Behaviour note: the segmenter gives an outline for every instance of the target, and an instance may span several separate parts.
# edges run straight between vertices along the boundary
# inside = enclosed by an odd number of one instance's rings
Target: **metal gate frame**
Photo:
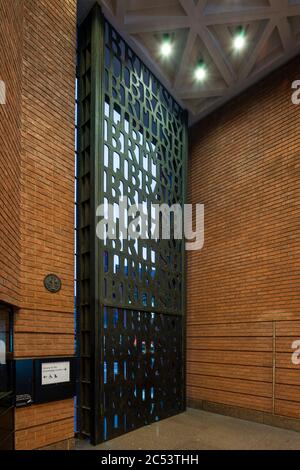
[[[7,329],[6,333],[8,336],[7,342],[9,347],[6,351],[6,377],[8,390],[0,391],[0,451],[5,450],[14,450],[15,445],[14,420],[14,410],[13,377],[13,333],[14,311],[12,306],[0,304],[0,308],[6,315],[7,325]]]
[[[104,72],[105,66],[104,49],[105,39],[104,35],[105,21],[100,6],[96,5],[79,29],[79,121],[78,144],[79,166],[79,218],[78,235],[79,241],[78,286],[79,338],[80,372],[79,395],[77,399],[78,413],[78,429],[81,436],[90,438],[93,445],[97,445],[105,440],[103,436],[104,394],[103,370],[104,364],[104,343],[103,324],[104,309],[114,307],[105,302],[100,267],[102,263],[103,255],[99,241],[96,237],[96,213],[97,201],[103,201],[104,194],[101,179],[104,170],[103,166],[104,104]],[[181,283],[180,328],[181,344],[180,348],[181,362],[180,379],[182,386],[179,408],[163,417],[184,411],[186,406],[185,383],[185,307],[186,301],[185,284],[185,254],[184,243],[182,243],[181,258],[182,264]],[[186,202],[187,154],[188,149],[187,114],[184,111],[183,152],[182,204]],[[169,316],[164,312],[157,312],[152,308],[137,308],[130,306],[130,312],[150,312],[154,310],[158,314]],[[123,312],[126,306],[120,305]]]

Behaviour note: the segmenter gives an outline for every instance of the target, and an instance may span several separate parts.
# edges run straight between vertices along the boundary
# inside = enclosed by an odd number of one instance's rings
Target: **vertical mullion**
[[[186,284],[187,270],[186,247],[185,241],[184,226],[184,216],[183,218],[183,223],[182,256],[182,279],[181,292],[182,304],[181,308],[182,320],[182,380],[183,386],[182,390],[183,400],[183,409],[186,410],[186,323],[187,319],[186,315],[187,305]],[[184,213],[184,205],[187,204],[188,171],[188,112],[185,110],[183,118],[184,122],[183,129],[183,137],[182,156],[183,162],[182,173],[182,197],[183,215]]]
[[[76,262],[75,271],[75,284],[76,288],[75,309],[75,342],[75,352],[77,360],[76,391],[76,415],[75,428],[76,434],[80,429],[80,385],[81,375],[80,352],[81,348],[80,317],[80,245],[80,199],[80,180],[79,173],[80,163],[79,134],[80,136],[79,127],[79,111],[80,107],[79,98],[79,92],[80,72],[77,65],[76,72],[76,106],[75,110],[76,114],[76,120],[75,125],[76,131],[75,166],[76,164],[75,173],[75,240],[75,258]],[[79,57],[79,51],[77,51],[77,57]]]
[[[90,241],[91,223],[91,181],[92,177],[91,166],[91,140],[89,131],[91,123],[90,104],[91,104],[90,77],[91,66],[90,61],[91,16],[81,26],[79,32],[79,68],[80,72],[79,89],[79,99],[78,124],[79,128],[78,139],[79,164],[78,173],[79,182],[78,191],[79,210],[78,215],[78,243],[80,258],[80,262],[77,267],[77,274],[80,288],[78,297],[80,346],[80,392],[78,398],[78,404],[80,411],[78,418],[78,426],[81,436],[90,437],[92,430],[92,408],[93,394],[91,377],[93,365],[91,354],[92,337],[94,333],[91,326],[92,322],[91,313],[91,284],[90,279],[91,245]]]
[[[103,382],[102,378],[103,372],[103,355],[101,325],[102,312],[101,299],[101,282],[100,269],[102,265],[101,252],[101,244],[96,235],[96,212],[97,206],[103,202],[103,187],[102,183],[103,165],[103,138],[104,106],[103,80],[104,66],[104,19],[100,8],[97,4],[93,9],[92,16],[91,41],[91,62],[92,66],[91,77],[91,231],[90,235],[91,253],[90,293],[91,297],[91,320],[92,340],[91,349],[92,371],[92,400],[93,408],[92,412],[91,433],[92,442],[95,446],[103,440],[102,433],[102,411]]]
[[[83,120],[82,98],[83,92],[83,42],[84,30],[82,26],[78,33],[78,82],[77,97],[78,101],[77,108],[77,124],[78,128],[77,137],[77,165],[78,163],[77,174],[78,181],[77,188],[77,200],[78,204],[77,217],[77,246],[78,254],[76,270],[77,286],[76,308],[78,317],[76,326],[77,330],[77,349],[76,353],[79,358],[78,365],[78,369],[79,382],[77,388],[77,429],[81,435],[83,431],[83,415],[82,404],[83,400],[82,373],[82,348],[83,342],[82,324],[83,310],[81,306],[81,291],[83,288],[83,281],[81,267],[83,263],[82,254],[82,247],[81,243],[82,239],[82,227],[83,223],[82,216],[81,186],[83,174],[82,164],[83,160],[82,150],[81,131]]]

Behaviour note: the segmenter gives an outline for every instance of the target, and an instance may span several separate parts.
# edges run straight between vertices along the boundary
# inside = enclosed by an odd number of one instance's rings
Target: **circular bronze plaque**
[[[44,285],[47,290],[52,293],[56,293],[60,291],[62,286],[61,280],[60,279],[57,275],[53,274],[50,274],[46,276],[44,280]]]

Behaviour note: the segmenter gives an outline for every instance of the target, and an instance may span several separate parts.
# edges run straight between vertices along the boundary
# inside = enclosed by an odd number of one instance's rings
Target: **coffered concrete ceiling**
[[[191,123],[195,122],[257,81],[300,52],[300,0],[98,0],[107,19],[111,22],[180,103],[184,107],[189,110]],[[233,48],[233,40],[238,27],[242,27],[246,34],[246,47],[237,53]],[[160,46],[167,32],[173,43],[173,53],[167,60],[161,57]],[[207,69],[207,78],[201,83],[195,81],[194,72],[200,58],[205,62]],[[96,0],[79,0],[78,5],[79,22],[81,22]]]

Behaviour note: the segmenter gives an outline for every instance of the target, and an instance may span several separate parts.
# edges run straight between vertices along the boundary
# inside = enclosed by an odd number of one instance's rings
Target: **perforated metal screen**
[[[187,132],[186,114],[111,26],[102,16],[100,8],[96,7],[82,26],[80,33],[80,117],[79,122],[80,198],[80,293],[79,297],[81,358],[80,417],[79,429],[96,443],[112,438],[141,426],[180,412],[184,409],[184,249],[182,240],[163,240],[159,235],[153,240],[152,231],[155,226],[151,205],[164,203],[170,206],[184,203]],[[128,197],[128,205],[142,204],[149,216],[146,239],[126,239],[120,220],[120,198]],[[113,205],[116,239],[99,240],[96,236],[97,219],[96,210],[98,204]]]

